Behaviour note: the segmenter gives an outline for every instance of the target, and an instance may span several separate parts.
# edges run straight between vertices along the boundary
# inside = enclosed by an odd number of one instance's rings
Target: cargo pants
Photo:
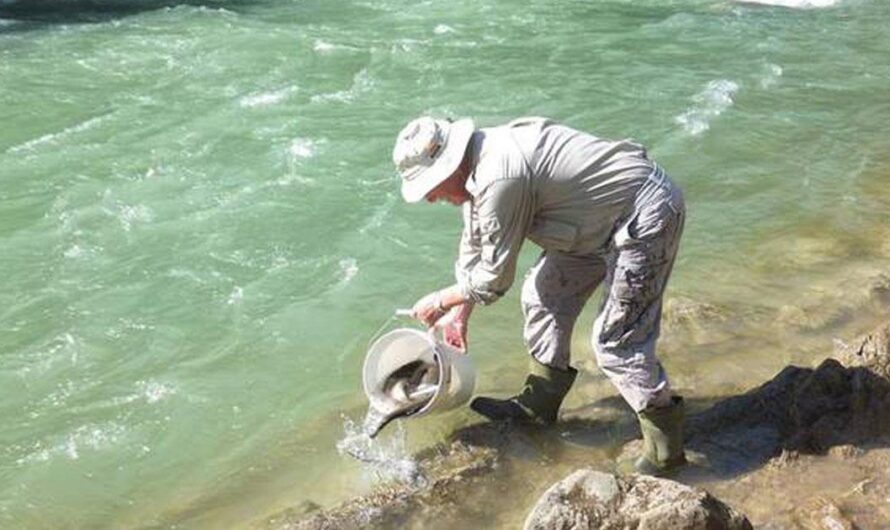
[[[657,167],[637,193],[632,213],[615,229],[604,255],[577,256],[555,251],[544,251],[527,275],[522,289],[521,302],[525,318],[524,337],[530,354],[542,364],[561,369],[569,367],[571,337],[575,322],[583,307],[598,286],[603,283],[603,299],[592,332],[592,344],[598,365],[632,408],[638,412],[649,406],[669,405],[671,393],[668,378],[655,353],[655,344],[659,335],[663,294],[673,266],[685,219],[685,208],[682,191]]]

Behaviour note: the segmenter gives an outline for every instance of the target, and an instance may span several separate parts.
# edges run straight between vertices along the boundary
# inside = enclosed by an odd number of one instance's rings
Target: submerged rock
[[[780,307],[775,316],[775,324],[781,327],[789,327],[801,331],[820,331],[838,327],[847,321],[852,317],[852,310],[831,301],[826,298],[803,306],[787,305]]]
[[[765,269],[771,271],[797,271],[810,269],[844,259],[849,255],[848,245],[843,239],[820,235],[812,235],[797,233],[788,233],[759,245],[756,252],[758,262],[763,264]]]
[[[685,344],[691,343],[700,344],[723,340],[727,338],[727,322],[731,320],[731,314],[727,309],[707,302],[700,301],[685,297],[671,297],[665,302],[662,320],[665,330],[669,330],[678,341]]]
[[[855,320],[856,316],[866,312],[873,313],[885,313],[890,307],[890,276],[879,272],[863,280],[860,275],[853,278],[841,278],[834,286],[813,286],[799,298],[777,308],[773,314],[771,323],[780,331],[789,328],[802,332],[823,332],[841,328],[845,324]]]
[[[704,491],[669,480],[639,475],[619,476],[586,469],[576,471],[547,490],[533,508],[524,525],[524,530],[589,529],[616,530],[630,528],[644,528],[648,530],[664,530],[675,529],[698,530],[720,529],[729,530],[750,530],[752,526],[746,517]]]
[[[299,515],[307,515],[313,512],[320,510],[321,506],[314,502],[310,501],[304,501],[298,505],[296,510]]]
[[[871,280],[868,291],[870,300],[879,307],[890,307],[890,276],[881,274]]]
[[[724,322],[728,317],[726,311],[713,304],[698,301],[684,297],[673,297],[666,301],[663,314],[663,322],[666,328],[679,328],[702,329],[708,324],[715,322]]]

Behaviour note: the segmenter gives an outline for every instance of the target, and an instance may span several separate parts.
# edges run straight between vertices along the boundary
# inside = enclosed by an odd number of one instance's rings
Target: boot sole
[[[492,421],[509,421],[534,422],[534,420],[525,413],[520,406],[510,401],[487,398],[476,398],[470,404],[470,408],[475,412]]]

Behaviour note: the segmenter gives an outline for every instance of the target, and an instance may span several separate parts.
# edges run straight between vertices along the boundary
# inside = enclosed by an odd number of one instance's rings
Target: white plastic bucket
[[[399,406],[385,390],[384,385],[393,373],[412,362],[419,361],[431,367],[430,374],[434,379],[435,391],[428,400],[403,416],[420,416],[433,412],[441,412],[455,408],[467,402],[472,395],[475,383],[475,371],[468,355],[438,340],[433,334],[412,328],[400,328],[389,332],[377,339],[371,346],[366,356],[363,371],[363,380],[364,390],[370,402],[371,408],[383,414],[388,414]]]

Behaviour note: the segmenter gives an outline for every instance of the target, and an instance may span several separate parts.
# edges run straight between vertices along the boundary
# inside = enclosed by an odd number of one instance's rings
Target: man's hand
[[[423,297],[415,303],[412,309],[412,316],[416,319],[421,321],[428,327],[432,327],[447,313],[442,307],[442,297],[438,290]]]
[[[464,303],[454,307],[448,312],[446,316],[438,321],[437,328],[441,329],[443,337],[445,343],[465,353],[467,352],[468,340],[467,342],[468,321],[473,308],[473,303]]]

